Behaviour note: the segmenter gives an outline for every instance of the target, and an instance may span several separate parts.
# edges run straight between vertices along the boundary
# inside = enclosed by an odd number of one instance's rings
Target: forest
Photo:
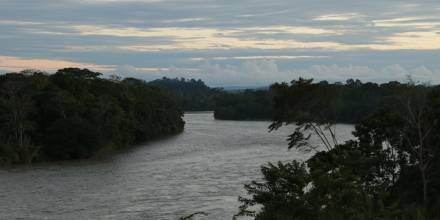
[[[236,92],[231,92],[223,91],[216,96],[215,101],[214,115],[215,119],[222,120],[270,120],[272,113],[272,97],[270,92],[262,90],[246,90],[242,91]]]
[[[269,121],[273,118],[272,103],[274,90],[281,89],[286,85],[276,83],[268,89],[263,89],[255,90],[249,89],[233,91],[229,91],[219,88],[210,88],[202,80],[179,78],[172,79],[164,77],[147,83],[149,85],[156,86],[168,91],[171,96],[175,97],[178,103],[184,111],[214,111],[214,117],[219,120],[265,120]],[[316,103],[330,95],[337,97],[337,99],[331,107],[326,106],[327,112],[321,112],[321,114],[332,115],[334,121],[340,123],[356,123],[367,117],[377,111],[382,103],[386,102],[388,97],[392,96],[395,89],[405,85],[395,81],[381,84],[369,82],[364,83],[358,80],[349,79],[344,83],[337,82],[331,83],[326,81],[310,82],[310,86],[314,88],[312,93],[305,94],[297,93],[291,88],[291,98],[295,97],[297,100],[291,100],[295,102],[301,99],[308,99],[315,100]],[[311,105],[310,112],[317,108]]]
[[[90,158],[114,151],[123,149],[138,143],[142,143],[156,138],[181,132],[184,126],[183,112],[175,99],[166,92],[141,80],[130,78],[122,79],[115,77],[111,79],[104,79],[100,73],[84,69],[64,68],[51,75],[38,71],[25,71],[0,75],[0,164],[28,164],[33,162]]]
[[[208,87],[201,79],[170,78],[165,77],[148,82],[148,85],[156,86],[169,92],[169,94],[175,98],[184,111],[214,111],[214,118],[221,120],[270,120],[272,107],[271,104],[271,95],[267,91],[261,90],[249,90],[227,91],[221,88],[214,88]]]
[[[238,216],[252,216],[259,220],[315,220],[351,219],[356,220],[381,219],[411,220],[440,219],[440,91],[440,87],[410,82],[405,84],[391,83],[380,85],[380,91],[385,93],[374,111],[368,110],[369,115],[356,123],[353,140],[341,143],[334,131],[337,114],[332,110],[337,110],[340,103],[340,94],[334,85],[319,86],[306,79],[301,79],[286,83],[272,85],[273,99],[273,117],[270,129],[274,130],[290,124],[296,125],[289,137],[288,148],[313,152],[313,156],[305,161],[296,161],[272,163],[262,166],[261,170],[264,178],[260,180],[255,180],[244,186],[248,194],[239,197],[241,204]],[[310,144],[309,140],[312,135],[321,139],[321,144]],[[371,97],[378,91],[370,90]],[[377,85],[367,85],[377,89]],[[350,87],[363,85],[351,85]]]
[[[210,111],[214,110],[215,106],[216,98],[217,94],[219,94],[221,90],[213,88],[208,87],[202,80],[179,78],[172,79],[170,78],[164,77],[161,79],[159,79],[148,82],[148,85],[156,86],[157,87],[162,88],[167,91],[176,98],[177,101],[184,111]]]
[[[387,102],[388,98],[393,96],[396,90],[406,85],[396,81],[380,84],[370,82],[364,83],[358,80],[349,79],[344,83],[330,83],[326,81],[315,82],[309,80],[310,91],[304,92],[297,90],[295,86],[288,87],[286,83],[276,83],[271,86],[269,90],[247,90],[235,93],[225,92],[216,96],[215,119],[228,120],[271,120],[274,115],[272,106],[273,94],[278,90],[286,90],[289,95],[290,100],[285,103],[294,103],[303,102],[307,100],[314,100],[310,104],[307,112],[311,114],[320,108],[324,108],[326,110],[319,113],[328,118],[330,114],[334,122],[351,124],[359,122],[376,112],[383,103]],[[331,106],[323,105],[323,102],[330,96],[336,97]]]

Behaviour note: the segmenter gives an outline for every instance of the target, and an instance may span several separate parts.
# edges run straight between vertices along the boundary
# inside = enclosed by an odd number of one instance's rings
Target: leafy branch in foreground
[[[333,149],[338,143],[336,135],[335,125],[337,120],[337,106],[340,96],[340,88],[327,84],[323,85],[319,84],[313,84],[311,80],[301,79],[292,81],[290,86],[285,83],[272,85],[271,89],[274,93],[273,104],[274,113],[273,118],[273,122],[269,128],[271,131],[279,128],[284,125],[295,124],[295,131],[288,137],[289,145],[289,149],[295,147],[310,150],[318,151],[320,147],[307,144],[313,133],[317,136],[327,151]]]

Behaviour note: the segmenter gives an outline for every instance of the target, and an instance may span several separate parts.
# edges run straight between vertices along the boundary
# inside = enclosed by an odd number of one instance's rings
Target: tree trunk
[[[419,171],[421,171],[422,180],[423,190],[423,203],[426,208],[428,201],[428,194],[427,192],[428,184],[426,176],[426,173],[424,168],[423,168]]]

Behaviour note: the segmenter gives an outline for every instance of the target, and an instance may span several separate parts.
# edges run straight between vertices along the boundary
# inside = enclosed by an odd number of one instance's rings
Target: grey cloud
[[[388,0],[357,1],[347,0],[332,1],[310,0],[240,0],[90,0],[2,0],[0,4],[0,55],[5,55],[30,58],[59,59],[103,65],[120,65],[119,70],[145,77],[145,73],[137,70],[134,66],[167,68],[177,70],[165,72],[174,76],[201,76],[212,84],[231,83],[267,83],[271,81],[287,80],[300,74],[308,75],[311,70],[316,71],[316,76],[335,80],[349,77],[376,80],[399,78],[404,71],[391,70],[386,68],[400,66],[408,72],[428,78],[436,79],[440,67],[437,59],[440,54],[440,50],[412,50],[378,51],[367,49],[358,49],[342,52],[319,48],[280,48],[276,49],[232,48],[225,50],[213,49],[157,51],[125,51],[117,48],[135,45],[147,45],[170,44],[179,39],[175,37],[125,37],[94,35],[81,36],[71,27],[75,25],[98,25],[116,28],[137,28],[144,29],[161,27],[202,28],[223,30],[230,29],[243,30],[229,36],[238,39],[264,40],[268,39],[281,41],[294,40],[305,42],[314,42],[327,41],[350,45],[383,43],[387,37],[404,32],[420,31],[423,24],[433,24],[424,31],[440,32],[438,15],[440,4],[437,0]],[[295,26],[332,30],[341,34],[300,34],[281,32],[265,33],[249,30],[250,27]],[[252,61],[245,59],[232,59],[244,56],[304,56],[329,57],[322,59],[265,61]],[[195,62],[191,57],[204,57],[208,59],[216,57],[230,57],[231,59],[215,60],[207,63],[203,60]],[[150,73],[147,77],[156,77],[163,73]],[[197,68],[201,72],[187,70]]]

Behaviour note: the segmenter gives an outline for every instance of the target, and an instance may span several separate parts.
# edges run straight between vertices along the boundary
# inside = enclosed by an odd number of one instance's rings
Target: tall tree
[[[19,79],[19,76],[11,76],[13,79],[3,83],[1,88],[0,97],[0,106],[2,126],[2,134],[6,136],[3,144],[8,144],[16,148],[19,155],[19,162],[30,163],[37,154],[39,148],[33,145],[32,145],[29,134],[33,128],[33,123],[29,118],[31,114],[35,109],[34,104],[30,95],[25,89],[30,89],[28,85]]]

